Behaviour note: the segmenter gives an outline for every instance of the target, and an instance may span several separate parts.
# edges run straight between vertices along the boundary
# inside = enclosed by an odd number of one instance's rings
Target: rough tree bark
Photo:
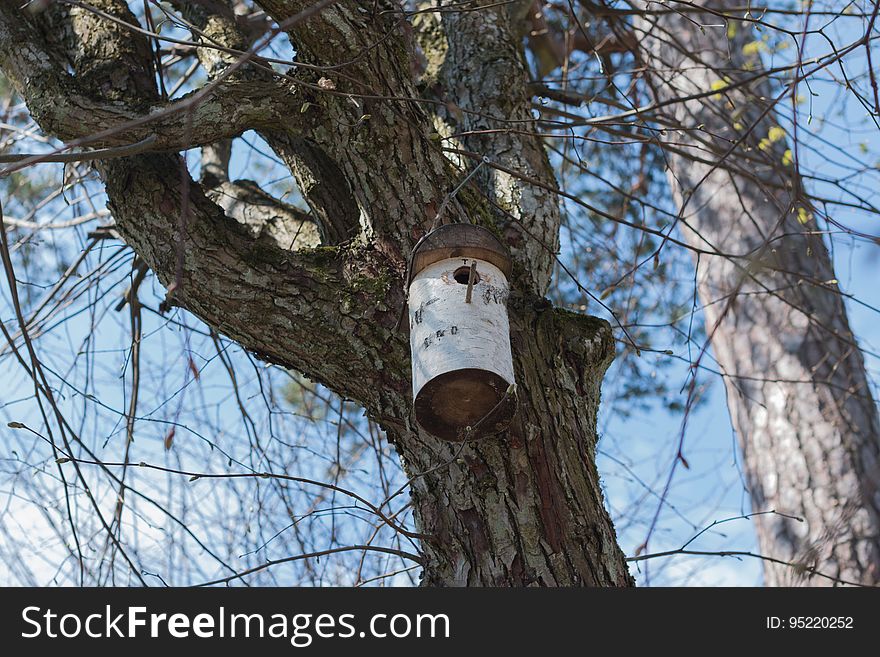
[[[755,517],[761,553],[865,584],[880,584],[880,425],[858,345],[851,330],[830,259],[795,167],[780,135],[774,108],[774,92],[765,81],[746,82],[761,72],[759,56],[743,54],[743,45],[760,38],[747,22],[722,20],[717,13],[679,15],[655,3],[660,12],[635,19],[636,35],[655,100],[665,105],[657,112],[661,125],[672,126],[665,135],[669,181],[680,210],[679,222],[689,244],[725,254],[749,254],[749,258],[701,257],[698,262],[698,286],[713,352],[723,373],[731,416],[744,456],[744,466],[754,511],[774,510],[803,518],[802,522],[778,514]],[[811,579],[797,569],[765,563],[765,580],[769,585],[828,584],[830,580]],[[711,1],[702,5],[716,11],[738,3]],[[698,93],[703,97],[673,102]],[[728,24],[735,37],[726,38]]]
[[[469,185],[448,203],[442,222],[471,220],[505,237],[516,259],[510,310],[519,402],[517,420],[506,434],[458,448],[419,432],[411,420],[410,367],[406,328],[397,330],[408,254],[467,170],[480,162],[461,154],[457,168],[432,138],[450,125],[448,117],[432,114],[439,105],[419,101],[411,36],[398,3],[339,1],[305,17],[298,14],[317,3],[300,1],[257,3],[290,34],[302,65],[289,75],[274,74],[256,58],[238,68],[206,47],[199,55],[212,80],[208,89],[174,102],[162,101],[155,87],[147,40],[122,24],[136,21],[122,0],[90,0],[105,15],[63,4],[32,18],[12,0],[0,0],[0,63],[45,131],[67,141],[102,134],[89,145],[125,144],[155,133],[154,153],[98,162],[118,231],[172,292],[168,298],[262,357],[296,369],[363,406],[393,440],[408,473],[425,563],[424,582],[431,585],[630,585],[632,581],[603,503],[594,457],[600,381],[614,353],[608,323],[556,309],[544,300],[558,237],[558,212],[552,195],[519,179],[520,175],[552,185],[554,177],[538,141],[501,131],[511,117],[529,122],[526,76],[518,31],[503,3],[485,2],[486,10],[442,15],[431,34],[437,52],[433,70],[443,70],[432,93],[461,116],[456,130],[489,129],[491,135],[464,141],[465,147],[514,173],[482,172],[479,194]],[[243,211],[244,206],[267,202],[249,183],[230,183],[222,173],[191,181],[175,151],[218,143],[247,129],[257,129],[293,172],[311,209],[307,216],[281,205],[277,212]],[[227,3],[214,0],[188,4],[195,34],[208,45],[242,50],[248,43]],[[492,36],[485,42],[463,39],[461,29]],[[232,196],[222,207],[212,200]]]

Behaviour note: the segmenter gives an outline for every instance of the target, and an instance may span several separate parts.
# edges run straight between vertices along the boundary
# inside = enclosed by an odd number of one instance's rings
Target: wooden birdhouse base
[[[470,368],[450,371],[431,379],[420,391],[415,401],[415,412],[418,423],[431,434],[445,440],[460,442],[500,432],[507,427],[516,409],[516,398],[506,394],[510,384],[497,374],[483,369]]]

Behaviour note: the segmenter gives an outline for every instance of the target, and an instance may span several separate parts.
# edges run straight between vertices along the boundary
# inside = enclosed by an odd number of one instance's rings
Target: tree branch
[[[11,2],[4,0],[0,5],[0,66],[27,102],[31,114],[44,130],[65,141],[76,140],[68,146],[119,146],[141,141],[155,135],[151,150],[182,150],[239,134],[246,129],[262,128],[310,130],[309,122],[314,116],[297,112],[303,101],[290,85],[281,81],[220,79],[171,103],[160,103],[157,98],[142,98],[140,103],[111,102],[88,91],[77,78],[67,73],[65,62],[48,47],[29,21],[26,13]]]
[[[403,338],[392,333],[403,294],[393,282],[401,274],[371,247],[317,247],[317,234],[307,214],[276,201],[250,183],[221,183],[210,193],[221,202],[217,205],[190,176],[181,157],[170,154],[146,154],[98,162],[96,166],[104,181],[117,231],[171,290],[170,301],[189,310],[264,359],[295,368],[377,413],[382,410],[386,395],[403,395],[408,389],[408,348]],[[2,53],[25,53],[28,63],[1,61],[13,67],[28,103],[53,125],[70,121],[83,133],[96,124],[67,117],[66,95],[73,89],[83,98],[98,98],[109,83],[118,101],[109,104],[111,109],[149,106],[159,94],[137,82],[142,69],[137,41],[145,36],[127,31],[123,21],[102,21],[100,31],[84,29],[89,23],[75,25],[71,60],[91,68],[104,56],[124,65],[103,69],[110,79],[91,75],[85,88],[63,68],[63,61],[24,19],[24,14],[0,2],[1,36],[15,29],[19,37],[26,32],[34,40],[27,42],[2,40]],[[189,116],[175,116],[185,143],[189,129],[194,134],[207,105],[199,104]],[[101,6],[133,21],[124,3],[102,0]],[[230,115],[221,112],[209,119],[220,127],[230,121]],[[230,130],[202,133],[208,142],[215,141]],[[59,111],[42,107],[58,96]],[[68,19],[90,21],[94,15],[86,13]],[[228,84],[263,84],[226,79]],[[236,100],[216,97],[224,106]],[[383,371],[374,364],[394,364]],[[103,48],[113,38],[114,49]],[[30,76],[41,73],[37,82]]]
[[[154,154],[109,161],[100,165],[119,233],[151,267],[165,286],[175,285],[173,303],[189,309],[218,330],[266,360],[290,366],[371,409],[381,409],[386,388],[399,394],[408,388],[408,347],[402,338],[392,333],[401,296],[391,284],[395,274],[380,255],[365,247],[318,247],[293,252],[285,241],[287,233],[266,224],[256,226],[246,215],[240,223],[207,197],[195,181],[181,179],[181,164],[178,156]],[[179,233],[179,212],[185,204],[188,214],[185,234]],[[185,254],[179,282],[176,253]],[[385,361],[385,370],[376,370],[375,363]],[[283,231],[291,231],[290,224],[285,222]]]
[[[322,69],[320,73],[309,67],[301,75],[323,91],[312,99],[324,118],[323,127],[312,131],[307,138],[293,138],[290,147],[297,157],[286,161],[298,178],[316,216],[324,205],[329,209],[344,190],[327,185],[327,180],[343,180],[356,204],[358,221],[377,248],[404,267],[411,248],[422,234],[433,225],[439,207],[461,177],[431,138],[435,133],[432,117],[425,111],[413,79],[412,43],[407,34],[408,22],[397,10],[400,4],[386,0],[366,4],[344,0],[298,24],[289,26],[288,33],[297,50],[297,60]],[[479,221],[487,215],[485,202],[465,203],[462,195],[450,202],[443,221]],[[263,0],[258,3],[279,25],[286,25],[291,18],[310,4],[302,0],[283,2]],[[338,220],[341,212],[351,213],[354,207],[338,207],[330,218]]]
[[[293,250],[318,247],[321,243],[318,228],[309,214],[277,199],[266,193],[254,182],[249,180],[222,181],[207,191],[207,196],[225,210],[227,215],[249,228],[253,237],[258,238],[264,235],[273,241],[279,248]]]
[[[297,180],[300,191],[311,209],[313,218],[319,226],[325,243],[338,244],[354,236],[360,228],[359,219],[361,213],[345,177],[337,165],[312,140],[277,129],[262,129],[259,134],[292,171]],[[173,4],[189,24],[194,39],[205,41],[222,48],[197,48],[196,54],[210,80],[222,75],[239,61],[233,51],[244,51],[252,46],[252,38],[239,24],[233,12],[220,2],[210,6],[175,0]],[[272,81],[273,73],[247,63],[231,74],[232,79]],[[309,102],[300,103],[299,114],[304,108],[308,112],[311,106]],[[310,115],[314,117],[317,110],[311,110]]]

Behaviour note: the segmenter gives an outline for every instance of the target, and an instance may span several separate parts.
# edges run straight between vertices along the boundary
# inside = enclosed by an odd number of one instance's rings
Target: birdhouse
[[[471,224],[449,224],[432,231],[417,244],[413,253],[408,297],[413,391],[416,420],[423,429],[434,436],[451,441],[462,441],[498,432],[506,428],[516,409],[516,400],[512,388],[514,377],[507,310],[511,259],[504,245],[490,231]]]

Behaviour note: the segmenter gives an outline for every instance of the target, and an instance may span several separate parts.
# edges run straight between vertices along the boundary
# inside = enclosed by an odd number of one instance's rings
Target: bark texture
[[[537,291],[544,292],[549,284],[559,241],[560,216],[556,195],[551,191],[557,185],[541,139],[535,133],[521,34],[522,13],[515,8],[488,2],[484,8],[462,12],[450,8],[458,4],[453,0],[441,0],[433,3],[422,3],[420,7],[435,6],[446,11],[419,14],[415,23],[419,43],[426,59],[426,69],[420,83],[424,91],[438,101],[435,125],[449,147],[462,149],[511,171],[486,166],[479,171],[480,180],[492,203],[493,216],[525,267],[524,273]],[[466,166],[479,165],[480,159],[460,158]],[[546,187],[529,184],[528,179],[537,180]]]
[[[92,0],[90,4],[118,21],[60,6],[32,19],[9,0],[0,0],[0,65],[17,86],[44,130],[67,140],[104,132],[94,144],[126,143],[156,133],[156,152],[99,163],[118,231],[174,294],[169,298],[263,358],[292,367],[361,405],[384,427],[400,453],[409,476],[425,559],[424,582],[433,585],[628,585],[632,583],[603,501],[594,459],[600,381],[614,353],[610,330],[606,322],[553,309],[544,298],[558,237],[558,213],[552,195],[512,174],[485,173],[481,183],[448,196],[483,154],[522,176],[552,185],[553,175],[538,143],[505,131],[469,145],[479,156],[466,167],[455,167],[433,137],[442,118],[434,115],[435,104],[419,102],[411,36],[397,2],[337,2],[301,21],[297,16],[314,2],[259,2],[276,23],[287,26],[302,65],[285,77],[270,73],[255,60],[238,67],[214,51],[198,54],[212,81],[185,100],[163,102],[154,86],[145,39],[123,25],[136,20],[122,0]],[[397,329],[408,255],[445,205],[442,223],[465,220],[482,224],[508,240],[516,260],[510,311],[520,410],[514,425],[505,435],[458,447],[421,433],[411,420],[410,364],[406,329]],[[460,57],[481,56],[479,68],[467,69],[463,60],[449,59],[445,80],[460,79],[455,102],[467,114],[489,107],[495,127],[508,111],[520,121],[529,120],[522,52],[506,11],[486,1],[491,11],[474,11],[470,30],[494,35],[488,47],[503,47],[504,64],[495,68],[476,44],[453,39],[441,24],[434,36]],[[256,128],[291,169],[311,210],[308,214],[276,202],[247,181],[228,182],[222,165],[223,139]],[[194,37],[241,51],[250,42],[222,2],[175,3],[192,23]],[[202,145],[209,168],[201,183],[190,179],[175,150]],[[73,120],[73,112],[89,116],[89,123]]]
[[[755,518],[761,553],[862,584],[880,585],[880,426],[860,351],[850,327],[829,256],[784,139],[780,139],[773,105],[774,93],[765,82],[748,82],[760,69],[759,56],[742,54],[744,45],[762,37],[745,22],[733,21],[734,38],[726,38],[727,27],[699,27],[723,22],[716,15],[666,13],[635,20],[636,32],[655,101],[669,104],[659,109],[661,124],[681,127],[667,131],[670,184],[679,207],[682,232],[692,246],[745,257],[703,256],[698,260],[698,286],[714,355],[723,372],[731,416],[744,456],[744,467],[755,511],[773,510],[803,518],[802,522],[779,515],[766,515]],[[765,563],[765,582],[770,585],[829,584],[829,580],[808,577],[800,569]],[[715,10],[736,4],[715,1],[703,5]],[[696,94],[705,96],[677,103],[675,99]]]

